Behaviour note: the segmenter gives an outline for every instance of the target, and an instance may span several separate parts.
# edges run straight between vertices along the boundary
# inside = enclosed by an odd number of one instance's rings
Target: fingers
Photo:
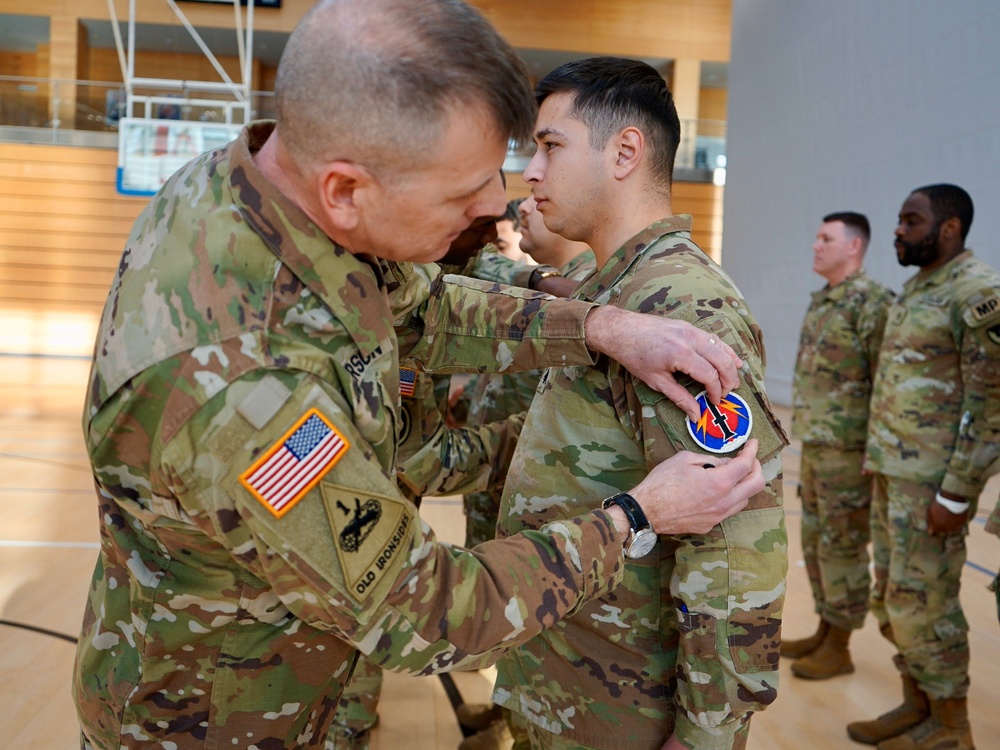
[[[714,335],[699,331],[704,343],[695,347],[696,353],[705,359],[716,370],[718,379],[721,385],[721,392],[714,397],[710,389],[709,396],[716,402],[729,392],[737,387],[739,383],[738,370],[744,364],[731,346]]]
[[[688,417],[697,422],[700,416],[700,412],[697,401],[693,395],[685,388],[676,382],[672,376],[668,375],[664,375],[657,382],[656,387],[676,405],[686,413]],[[718,390],[718,385],[716,382],[716,387]]]

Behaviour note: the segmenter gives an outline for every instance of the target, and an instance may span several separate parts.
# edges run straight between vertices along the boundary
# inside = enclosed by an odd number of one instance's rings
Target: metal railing
[[[243,107],[206,92],[142,90],[136,112],[126,113],[126,98],[124,85],[120,83],[0,76],[0,141],[99,146],[113,148],[117,146],[118,122],[124,116],[219,123],[236,122],[233,106]],[[682,137],[675,164],[675,178],[691,181],[713,181],[724,185],[726,162],[726,123],[722,121],[684,120],[681,124]],[[275,114],[274,92],[251,92],[250,119],[274,118]],[[518,150],[511,148],[504,166],[508,171],[522,171],[530,159],[532,149]]]
[[[115,147],[119,121],[124,116],[152,117],[170,120],[192,120],[202,122],[233,122],[233,103],[209,94],[186,91],[174,92],[142,90],[141,106],[131,113],[126,112],[126,93],[123,83],[67,80],[8,76],[0,76],[0,141],[83,144]],[[273,92],[253,92],[250,108],[251,119],[271,118],[275,112]]]

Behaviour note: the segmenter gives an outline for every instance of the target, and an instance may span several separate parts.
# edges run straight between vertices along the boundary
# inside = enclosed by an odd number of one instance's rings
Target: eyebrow
[[[540,130],[536,132],[535,137],[536,140],[541,140],[546,137],[551,135],[555,135],[564,137],[565,134],[555,128],[551,127],[547,127]]]

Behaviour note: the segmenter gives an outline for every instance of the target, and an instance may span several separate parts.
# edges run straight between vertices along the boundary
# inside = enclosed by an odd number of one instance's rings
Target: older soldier
[[[786,441],[762,388],[764,355],[760,329],[732,281],[691,241],[691,217],[671,215],[671,176],[681,126],[664,78],[643,62],[610,58],[594,58],[562,65],[538,83],[537,151],[524,173],[549,230],[587,244],[594,250],[598,270],[579,286],[577,298],[691,321],[734,346],[745,362],[739,387],[720,404],[707,404],[695,420],[637,380],[627,368],[605,358],[594,369],[565,365],[545,372],[526,419],[503,494],[497,538],[602,507],[622,506],[630,511],[633,534],[628,546],[624,584],[500,659],[493,700],[526,718],[533,748],[745,748],[751,714],[768,706],[776,697],[779,636],[788,548],[781,504],[780,451]],[[627,490],[661,460],[683,449],[699,450],[706,458],[731,452],[752,434],[758,437],[767,486],[750,500],[749,509],[704,533],[655,536]]]
[[[504,204],[498,173],[509,140],[529,133],[534,110],[523,65],[478,12],[456,0],[333,0],[316,4],[289,39],[276,79],[278,123],[253,123],[233,144],[195,159],[172,177],[140,216],[127,243],[99,329],[83,422],[97,492],[102,542],[78,648],[73,690],[86,748],[321,747],[359,649],[383,667],[416,673],[480,666],[616,585],[624,575],[623,548],[630,528],[624,511],[595,511],[472,553],[436,542],[396,482],[400,359],[434,370],[459,360],[478,370],[593,362],[590,349],[617,357],[693,410],[694,402],[670,372],[678,367],[709,382],[715,399],[737,382],[730,354],[690,326],[452,277],[404,261],[435,261],[476,217],[498,215]],[[690,452],[660,466],[634,490],[656,529],[698,531],[740,508],[762,484],[759,464],[746,454],[708,470]]]
[[[802,546],[816,611],[821,618],[816,634],[806,639],[782,642],[780,655],[802,659],[791,666],[796,677],[823,679],[855,671],[847,645],[852,630],[862,628],[868,609],[870,578],[867,546],[870,538],[871,477],[862,471],[870,394],[891,292],[866,274],[862,266],[870,237],[868,218],[852,211],[825,215],[815,238],[813,270],[829,283],[814,294],[802,326],[794,380],[792,437],[802,440],[800,491],[802,502]]]
[[[966,191],[954,185],[938,184],[913,190],[900,209],[895,245],[899,263],[919,267],[889,311],[871,402],[866,467],[876,473],[872,504],[875,571],[872,606],[883,632],[899,650],[895,661],[903,676],[904,704],[875,720],[849,724],[851,738],[887,750],[969,750],[973,747],[967,711],[969,649],[966,622],[959,599],[960,576],[966,557],[965,538],[971,516],[986,479],[986,468],[1000,456],[1000,370],[996,364],[1000,349],[1000,275],[973,255],[964,245],[973,217],[973,204]]]

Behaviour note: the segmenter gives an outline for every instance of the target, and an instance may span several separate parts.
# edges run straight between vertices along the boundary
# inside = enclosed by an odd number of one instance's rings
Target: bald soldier
[[[276,78],[277,123],[253,123],[229,146],[197,158],[172,176],[137,220],[124,251],[99,328],[83,423],[96,489],[101,542],[78,647],[73,689],[85,748],[319,748],[325,741],[335,707],[359,650],[384,667],[416,674],[481,666],[619,583],[630,525],[621,509],[589,511],[472,552],[438,543],[396,484],[400,366],[500,370],[563,363],[584,366],[607,354],[694,412],[694,401],[672,374],[681,370],[705,382],[714,401],[737,384],[733,351],[686,324],[435,273],[419,263],[434,261],[476,217],[498,215],[504,201],[498,174],[509,138],[525,139],[535,118],[527,77],[516,54],[475,10],[456,0],[344,0],[316,5],[289,38]],[[741,508],[764,483],[754,444],[728,462],[684,453],[658,467],[631,490],[657,532],[702,531]]]

